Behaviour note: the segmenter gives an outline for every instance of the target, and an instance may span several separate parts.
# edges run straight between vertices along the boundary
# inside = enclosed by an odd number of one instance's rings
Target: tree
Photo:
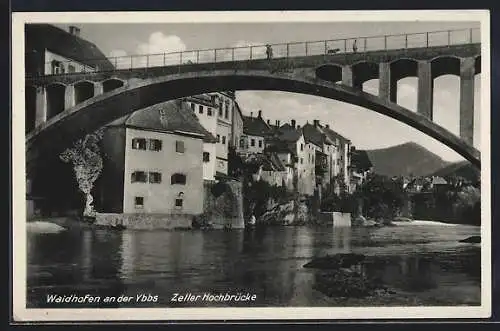
[[[63,162],[72,164],[75,176],[80,190],[84,193],[86,198],[85,207],[82,215],[91,217],[95,215],[93,204],[93,198],[91,193],[94,183],[101,173],[103,166],[103,161],[98,143],[102,138],[104,130],[100,129],[95,132],[87,135],[83,138],[76,141],[72,147],[67,149],[58,156]]]
[[[395,181],[383,176],[375,174],[370,174],[358,190],[354,194],[356,198],[361,200],[367,217],[372,217],[378,221],[390,222],[402,206],[404,201],[404,191],[399,181]]]

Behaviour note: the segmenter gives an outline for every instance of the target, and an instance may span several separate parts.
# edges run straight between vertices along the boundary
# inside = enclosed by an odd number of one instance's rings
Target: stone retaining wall
[[[146,229],[150,230],[157,229],[191,228],[192,222],[194,215],[178,214],[128,214],[106,213],[97,213],[95,225],[106,226],[113,226],[122,225],[129,229]]]
[[[350,227],[351,225],[351,214],[349,213],[333,212],[320,212],[319,215],[320,220],[322,224],[330,226],[339,227]]]

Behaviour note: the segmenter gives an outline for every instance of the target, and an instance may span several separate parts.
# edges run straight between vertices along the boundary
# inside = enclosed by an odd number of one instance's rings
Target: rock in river
[[[304,265],[304,268],[333,269],[346,268],[350,268],[351,266],[356,265],[362,262],[365,258],[365,256],[361,254],[348,253],[346,254],[342,254],[330,255],[323,257],[316,258]]]
[[[464,243],[481,243],[481,237],[479,236],[472,236],[470,237],[469,237],[465,239],[459,241],[459,242]]]

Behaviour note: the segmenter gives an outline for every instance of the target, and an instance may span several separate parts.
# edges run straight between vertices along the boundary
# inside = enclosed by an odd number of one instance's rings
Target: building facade
[[[99,191],[100,206],[98,211],[129,214],[139,213],[158,214],[182,214],[195,215],[203,212],[203,182],[204,172],[203,157],[205,144],[215,145],[215,139],[200,123],[192,113],[180,101],[169,101],[140,110],[114,121],[105,127],[105,132],[101,144],[104,157],[104,166]]]
[[[183,100],[199,120],[202,126],[214,136],[217,140],[215,147],[215,152],[212,150],[214,146],[208,145],[204,147],[205,156],[204,179],[209,180],[214,180],[217,174],[228,175],[228,158],[229,146],[233,143],[235,136],[239,136],[237,128],[241,127],[239,118],[240,110],[235,107],[235,92],[216,92],[188,97]]]

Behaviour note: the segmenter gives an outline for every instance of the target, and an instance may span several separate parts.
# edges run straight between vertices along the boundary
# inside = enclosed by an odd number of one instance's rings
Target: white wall
[[[51,64],[53,60],[60,61],[64,67],[65,73],[69,73],[68,65],[73,65],[75,68],[75,72],[92,72],[96,70],[91,67],[62,56],[51,52],[45,49],[45,74],[52,74],[52,64]]]
[[[217,157],[227,160],[228,156],[228,148],[230,140],[231,132],[231,126],[228,125],[224,123],[218,122],[217,125],[217,134],[220,138],[218,142],[216,143],[217,147],[216,146],[217,152]],[[223,145],[223,137],[225,137],[225,142]]]
[[[194,112],[199,120],[201,125],[208,131],[215,136],[217,128],[217,114],[216,116],[217,109],[209,106],[191,101],[186,103],[191,110],[192,105],[194,105]],[[203,113],[200,115],[199,108],[200,106],[203,107]],[[208,115],[208,110],[211,109],[212,115]]]
[[[265,146],[265,144],[264,137],[248,135],[246,135],[248,143],[248,147],[246,150],[242,150],[243,152],[250,153],[263,153]],[[254,146],[252,146],[252,139],[255,141]],[[260,140],[261,147],[259,147],[259,142]]]
[[[209,162],[203,162],[203,179],[206,180],[212,180],[216,179],[214,178],[216,171],[216,144],[214,143],[203,143],[203,152],[208,152],[209,154]]]
[[[146,131],[127,128],[126,133],[125,156],[124,190],[123,213],[174,213],[197,214],[201,213],[203,209],[203,172],[202,159],[203,143],[201,139],[171,134]],[[131,182],[131,174],[135,171],[156,171],[162,173],[162,180],[160,184]],[[162,139],[162,150],[158,152],[147,150],[138,150],[132,149],[132,138]],[[171,184],[171,175],[175,173],[182,173],[186,175],[186,185]],[[184,193],[183,209],[175,208],[175,200],[180,192]],[[184,142],[185,150],[183,154],[176,152],[175,147],[177,139]],[[144,208],[135,208],[135,196],[144,196]]]

